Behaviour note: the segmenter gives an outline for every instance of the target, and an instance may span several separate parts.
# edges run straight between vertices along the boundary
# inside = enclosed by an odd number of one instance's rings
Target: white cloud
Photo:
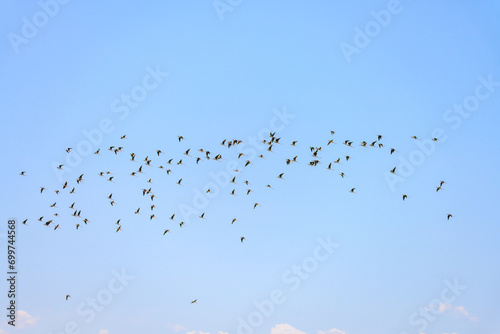
[[[458,311],[456,312],[466,317],[470,316],[469,315],[468,311],[464,308],[466,307],[461,306],[458,306],[454,308],[456,309],[454,310]]]
[[[16,326],[20,328],[28,327],[32,327],[36,325],[40,317],[39,315],[35,317],[22,310],[19,310],[15,313],[17,314],[16,321]]]
[[[175,332],[187,331],[187,328],[179,324],[168,323],[167,326],[167,328]]]
[[[278,324],[276,325],[271,330],[271,334],[307,334],[304,332],[299,330],[288,324]]]
[[[210,334],[209,332],[197,331],[188,331],[190,332],[186,332],[186,334]],[[218,330],[217,334],[228,334],[230,333],[219,331]]]
[[[450,303],[442,303],[438,305],[438,310],[440,314],[441,312],[441,314],[453,308],[452,304]]]
[[[101,329],[99,332],[99,334],[109,334],[109,331],[105,329]]]
[[[472,321],[478,321],[478,318],[474,316],[470,316],[468,311],[466,310],[464,306],[456,306],[454,310],[457,315],[458,313],[458,315],[468,319]]]
[[[467,319],[471,321],[478,321],[478,318],[474,316],[470,316],[468,311],[466,310],[464,306],[454,306],[450,303],[442,303],[440,304],[432,304],[425,308],[427,310],[431,310],[429,309],[433,308],[437,309],[440,314],[443,314],[448,312],[448,311],[452,314],[459,317]]]
[[[318,334],[346,334],[346,332],[338,329],[333,328],[335,329],[331,329],[326,331],[318,331]]]

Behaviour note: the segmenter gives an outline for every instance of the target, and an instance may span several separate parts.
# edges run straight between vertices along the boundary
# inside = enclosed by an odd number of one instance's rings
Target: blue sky
[[[17,219],[17,327],[0,324],[0,333],[200,333],[343,334],[386,333],[499,333],[498,204],[499,193],[497,129],[500,120],[499,3],[491,1],[457,3],[452,1],[296,1],[151,1],[143,3],[55,1],[3,1],[1,14],[1,133],[3,145],[2,220]],[[270,140],[270,130],[280,139],[270,152],[259,141]],[[312,147],[321,147],[317,167],[310,166]],[[204,159],[200,148],[223,156],[220,161]],[[219,145],[224,140],[240,139],[242,143],[230,148]],[[141,189],[150,187],[157,198],[142,195]],[[4,280],[3,305],[7,307],[7,284]],[[376,142],[375,147],[360,147],[361,141]],[[109,146],[124,147],[116,154],[108,150]],[[143,165],[144,174],[129,175]],[[82,217],[73,217],[72,202]],[[296,155],[298,163],[285,164]],[[144,165],[147,155],[153,167]],[[83,173],[83,184],[75,181]],[[352,140],[352,147],[341,144]]]

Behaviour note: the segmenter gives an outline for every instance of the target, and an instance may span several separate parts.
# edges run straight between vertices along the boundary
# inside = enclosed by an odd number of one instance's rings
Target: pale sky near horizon
[[[7,325],[8,283],[0,284],[3,312],[0,333],[87,334],[183,333],[198,334],[392,334],[500,334],[500,291],[499,147],[496,135],[500,119],[500,3],[491,1],[457,3],[452,1],[272,1],[219,0],[198,2],[150,1],[140,3],[46,0],[17,2],[2,0],[0,42],[2,169],[0,256],[7,279],[7,220],[16,218],[16,328]],[[269,131],[280,140],[268,152]],[[223,139],[243,141],[229,148],[220,145]],[[115,154],[107,149],[111,146],[124,148]],[[321,148],[316,159],[309,147]]]

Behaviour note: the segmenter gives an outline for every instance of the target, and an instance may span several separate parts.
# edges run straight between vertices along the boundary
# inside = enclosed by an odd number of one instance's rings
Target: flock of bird
[[[219,161],[223,159],[221,153],[216,154],[212,157],[210,151],[203,149],[199,149],[200,155],[194,158],[197,165],[203,160],[210,160]],[[276,133],[270,133],[268,141],[265,139],[261,142],[267,146],[267,151],[273,153],[273,148],[277,145],[281,145],[281,137],[276,137]],[[320,164],[319,155],[322,151],[322,147],[309,146],[312,160],[307,165],[315,167]],[[364,147],[374,147],[383,148],[382,135],[378,135],[376,139],[369,144],[365,141],[362,141],[359,146]],[[244,141],[236,139],[230,140],[225,139],[219,144],[227,148],[236,147]],[[86,218],[81,217],[81,210],[76,210],[74,201],[69,207],[73,212],[72,216],[81,219],[86,226],[90,221]],[[140,189],[143,196],[149,195],[152,202],[156,197],[151,187]],[[98,173],[98,175],[113,183],[114,177],[110,171]],[[116,155],[124,150],[124,146],[111,146],[107,149]],[[166,161],[166,165],[184,165],[183,158],[176,162],[171,158]],[[132,176],[137,176],[144,173],[142,163],[137,169],[129,174]],[[332,166],[335,164],[342,164],[340,157],[329,163],[326,169],[333,170]],[[285,161],[286,166],[299,161],[297,155],[292,158],[287,158]],[[45,226],[49,226],[54,223],[53,219],[44,220],[44,215],[37,220],[43,222]],[[146,156],[143,160],[144,165],[151,167],[152,158]],[[116,232],[122,231],[121,219],[116,220]],[[70,187],[65,180],[61,190],[55,189],[55,193],[58,194],[63,190]],[[80,174],[76,180],[77,186],[84,181],[84,174]],[[161,165],[157,168],[165,170],[168,176],[173,171],[169,168]],[[111,206],[115,204],[112,192],[107,197]],[[190,154],[191,149],[187,149],[183,154],[190,159],[194,157]],[[436,192],[442,189],[446,181],[440,181],[439,186],[436,187]],[[343,144],[349,147],[353,147],[353,142],[349,140],[345,140]],[[164,153],[159,148],[155,151],[158,159]],[[130,153],[130,161],[137,162],[135,153]],[[277,179],[284,180],[285,171],[277,175]],[[71,186],[68,194],[73,194],[76,190],[76,186]],[[335,144],[334,139],[330,139],[326,142],[326,146]],[[397,175],[396,166],[388,172]],[[254,164],[249,160],[246,160],[244,167]],[[153,213],[156,206],[152,203],[149,210]],[[151,213],[148,218],[151,220],[156,218],[155,214]],[[101,155],[101,149],[97,149],[94,153],[96,155]],[[180,178],[175,184],[182,185],[183,178]],[[236,177],[233,177],[229,183],[236,184]],[[299,141],[292,141],[290,145],[295,147]],[[242,153],[238,153],[237,159],[239,159],[246,155]],[[41,185],[40,192],[42,194],[47,189]],[[60,229],[60,224],[54,224],[54,230]],[[248,196],[253,190],[249,188],[245,191]],[[252,205],[255,210],[260,204],[256,202]],[[178,136],[179,143],[184,140],[184,136]],[[72,147],[68,147],[65,152],[72,153]],[[76,230],[81,227],[81,223],[75,223]],[[393,148],[390,148],[389,155],[397,151]],[[26,171],[21,171],[20,176],[27,176]],[[408,195],[402,194],[402,201],[407,199]],[[49,206],[56,209],[57,201]],[[57,169],[64,170],[64,165],[60,164]],[[234,188],[229,195],[237,195]],[[140,206],[133,214],[140,214]],[[175,212],[169,219],[175,221]],[[347,154],[345,158],[346,163],[351,157]],[[344,171],[338,174],[343,178],[345,177]],[[121,140],[128,139],[126,135],[120,137]],[[244,183],[248,186],[250,185],[249,181],[245,179]],[[211,194],[212,190],[209,188],[204,191]],[[25,219],[22,223],[27,226],[28,219]],[[145,183],[153,183],[150,177]],[[349,192],[355,194],[355,186]],[[204,212],[198,218],[205,219]],[[448,213],[447,217],[448,221],[453,216]],[[169,229],[165,229],[163,235],[171,231]],[[265,187],[273,189],[272,185],[268,184]],[[182,227],[185,223],[181,221],[178,226]],[[60,215],[57,212],[53,214],[57,218]],[[238,220],[233,217],[231,224]],[[417,136],[412,136],[413,139],[420,140]],[[242,242],[246,239],[241,236],[240,241]],[[333,136],[336,132],[332,131],[329,133]],[[438,138],[432,138],[433,141],[438,141]],[[265,158],[262,154],[257,158]]]
[[[130,177],[137,177],[147,172],[143,168],[152,168],[153,159],[159,164],[158,168],[164,170],[167,175],[172,174],[173,166],[184,166],[186,162],[197,164],[208,160],[219,161],[224,160],[221,153],[213,153],[206,149],[200,148],[195,155],[190,148],[183,153],[184,157],[175,162],[173,158],[163,160],[161,156],[165,154],[161,149],[157,149],[153,158],[148,155],[140,161],[134,152],[129,152],[131,164],[134,169],[130,171]],[[155,212],[156,206],[154,200],[156,196],[151,187],[152,179],[148,178],[143,184],[149,184],[140,190],[142,196],[149,196],[150,200],[149,211],[149,220],[156,219]],[[281,137],[276,137],[276,133],[269,133],[269,138],[261,141],[267,147],[266,151],[272,154],[275,148],[282,145],[298,146],[298,140],[287,144],[282,143]],[[322,164],[320,155],[324,152],[321,146],[309,146],[310,156],[307,166],[316,167]],[[69,207],[73,213],[70,215],[76,219],[75,226],[77,230],[82,228],[82,223],[86,225],[91,221],[81,215],[82,210],[73,202]],[[85,181],[83,173],[75,179],[76,184],[70,185],[70,181],[65,181],[61,188],[53,191],[58,195],[65,189],[70,194],[74,194],[78,186]],[[378,135],[376,139],[370,142],[364,141],[360,142],[359,147],[372,147],[380,149],[384,148],[383,135]],[[225,139],[219,144],[227,149],[232,149],[238,150],[238,146],[244,141],[236,139],[231,140]],[[53,230],[61,229],[60,224],[55,222],[56,218],[46,218],[42,216],[37,219],[48,227],[53,226]],[[341,165],[352,158],[348,155],[343,158],[338,158],[328,163],[326,169],[333,171],[336,164]],[[108,182],[115,183],[113,173],[109,171],[98,172],[99,177],[103,178]],[[123,154],[124,150],[124,146],[111,146],[107,149],[111,155]],[[299,157],[296,155],[285,159],[283,167],[288,166],[299,162]],[[336,144],[334,137],[335,131],[330,131],[331,139],[325,140],[325,146]],[[253,191],[250,187],[251,183],[247,180],[242,181],[247,187],[245,192],[248,197]],[[106,197],[112,207],[116,204],[112,192]],[[355,147],[353,141],[347,139],[341,143],[350,148]],[[122,231],[121,218],[116,221],[116,232]],[[436,193],[444,188],[445,181],[440,181],[436,189]],[[141,206],[128,214],[141,215]],[[241,164],[245,168],[254,163],[250,159]],[[285,180],[284,176],[286,172],[281,172],[275,177],[280,180]],[[238,151],[236,159],[243,158],[247,155]],[[49,205],[51,209],[58,209],[57,201]],[[239,184],[235,175],[229,182],[233,184]],[[236,187],[229,192],[230,195],[237,196]],[[395,167],[388,171],[397,176],[397,168]],[[42,186],[39,193],[43,195],[48,189]],[[183,176],[176,181],[177,185],[182,186]],[[119,140],[124,142],[129,138],[124,134]],[[408,200],[408,194],[402,194],[402,201]],[[356,195],[356,187],[352,187],[349,192]],[[170,232],[170,228],[164,228],[163,236]],[[92,153],[101,156],[101,148]],[[199,215],[199,219],[205,219],[205,211]],[[390,148],[388,154],[392,155],[397,150]],[[254,202],[252,208],[256,209],[261,204]],[[177,137],[179,143],[185,139],[182,135]],[[168,218],[175,222],[175,212]],[[65,166],[61,164],[56,168],[63,171]],[[264,155],[260,154],[254,159],[264,159]],[[343,171],[338,174],[342,179],[346,176]],[[245,236],[240,236],[240,243],[245,242]],[[20,175],[26,177],[29,173],[22,171]],[[185,221],[179,221],[179,227],[183,227]],[[232,218],[231,224],[237,222],[238,218]],[[73,149],[68,147],[65,152],[71,153]],[[207,188],[204,192],[211,193],[213,189]],[[28,218],[21,223],[28,226]],[[59,217],[59,212],[54,212],[53,217]],[[268,184],[264,187],[273,189],[272,185]],[[412,136],[413,140],[420,140],[417,136]],[[448,213],[447,220],[454,216]],[[160,164],[160,160],[164,161],[164,165]],[[436,137],[432,141],[439,141]],[[235,170],[236,173],[243,170]],[[67,295],[66,300],[71,297]]]

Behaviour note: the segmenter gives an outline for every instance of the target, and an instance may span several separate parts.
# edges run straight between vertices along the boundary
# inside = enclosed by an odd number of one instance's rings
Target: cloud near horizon
[[[36,316],[36,317],[31,315],[27,312],[23,310],[19,310],[15,313],[17,313],[16,322],[16,326],[19,328],[31,327],[35,326],[40,318],[40,316]]]
[[[480,320],[476,316],[471,316],[464,306],[454,306],[450,303],[442,303],[440,304],[433,304],[426,307],[426,310],[430,310],[430,308],[434,308],[437,309],[440,314],[448,313],[448,312],[458,317],[467,319],[475,322]]]
[[[167,326],[167,328],[175,332],[187,331],[189,329],[179,324],[168,323]]]
[[[345,331],[333,328],[334,329],[326,330],[328,331],[323,331],[319,330],[318,333],[319,334],[346,334],[346,332]]]
[[[307,334],[307,333],[296,328],[288,324],[277,324],[271,329],[270,334]],[[324,331],[318,330],[316,334],[347,334],[345,331],[334,328]],[[196,331],[187,331],[186,334],[211,334],[210,332]],[[214,334],[228,334],[230,333],[219,331]],[[169,323],[168,328],[173,328],[176,326]],[[183,328],[185,327],[180,326]]]
[[[271,333],[269,334],[308,334],[288,324],[277,324],[276,326],[271,329]],[[318,329],[317,334],[346,334],[346,332],[345,331],[334,328],[324,331],[319,330]]]

